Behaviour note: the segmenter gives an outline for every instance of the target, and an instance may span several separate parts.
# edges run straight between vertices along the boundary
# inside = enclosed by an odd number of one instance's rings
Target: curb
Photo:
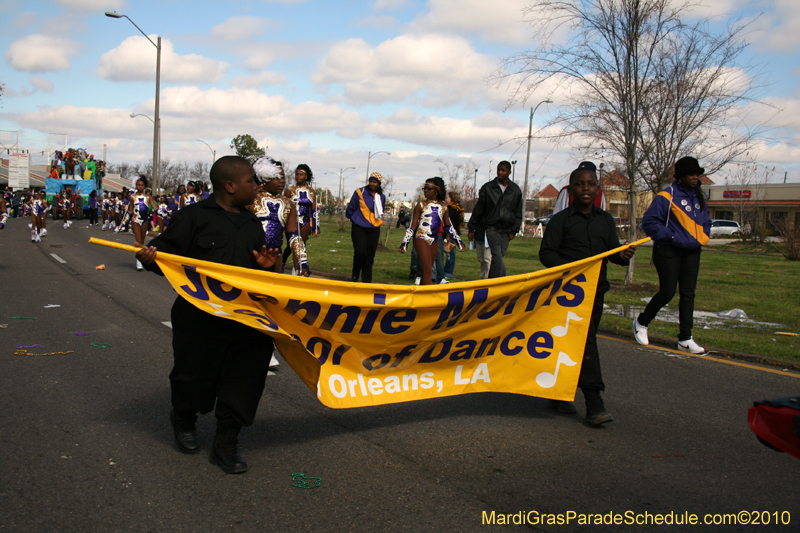
[[[780,360],[749,354],[737,352],[712,347],[709,351],[713,351],[713,357],[741,361],[759,365],[783,369],[787,369],[800,372],[800,363]],[[669,337],[658,335],[649,335],[650,346],[661,347],[675,349],[675,340]],[[599,328],[597,332],[607,335],[635,341],[632,331],[619,329]]]

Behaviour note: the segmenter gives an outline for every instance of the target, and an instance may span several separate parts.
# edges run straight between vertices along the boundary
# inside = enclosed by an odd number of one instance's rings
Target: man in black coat
[[[468,237],[470,241],[474,241],[477,228],[481,227],[485,229],[485,237],[492,254],[492,261],[488,278],[494,278],[506,276],[506,269],[503,259],[509,244],[520,230],[523,216],[523,205],[522,192],[516,184],[509,180],[512,165],[507,161],[501,161],[497,166],[497,177],[480,188],[478,200],[472,212],[468,225],[469,230]]]
[[[191,455],[200,451],[196,430],[197,415],[214,411],[218,424],[209,460],[228,474],[247,472],[247,462],[237,453],[238,435],[241,427],[252,425],[263,390],[273,349],[272,339],[256,330],[235,321],[216,316],[199,309],[179,295],[172,308],[174,366],[170,375],[173,408],[170,417],[178,450]],[[155,260],[158,252],[162,252],[239,267],[267,270],[274,265],[279,250],[266,250],[264,231],[258,218],[244,207],[254,202],[257,184],[253,167],[246,159],[236,156],[225,156],[216,161],[209,174],[215,191],[209,198],[183,208],[174,215],[167,229],[146,247],[142,247],[136,256],[146,269],[162,274]]]

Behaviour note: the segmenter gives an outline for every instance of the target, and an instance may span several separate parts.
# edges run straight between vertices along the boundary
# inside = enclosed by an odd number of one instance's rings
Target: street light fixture
[[[155,154],[154,161],[160,161],[160,117],[158,121],[157,133],[156,137],[158,141]],[[147,115],[134,113],[129,114],[132,119],[138,116],[146,118],[150,121],[155,125],[155,121]],[[152,189],[155,190],[155,185]],[[160,170],[160,163],[159,165],[159,172]],[[154,169],[154,176],[156,171]],[[155,183],[155,177],[154,179],[154,185]]]
[[[196,140],[206,145],[212,152],[212,166],[214,162],[215,164],[216,158],[216,152],[209,144],[202,140],[198,139]]]
[[[368,182],[369,176],[369,166],[371,157],[383,153],[387,155],[391,155],[391,152],[385,151],[380,151],[375,153],[369,152],[368,155],[368,161],[366,173],[367,180]]]
[[[156,47],[157,52],[156,73],[155,102],[155,119],[153,120],[154,128],[153,151],[153,190],[157,195],[158,191],[160,168],[160,152],[159,148],[160,138],[160,117],[159,113],[160,93],[160,74],[161,52],[161,37],[157,35],[157,43],[153,42],[145,32],[140,28],[126,15],[108,11],[104,13],[107,17],[116,19],[125,18],[134,25],[147,40]]]
[[[348,168],[343,168],[338,172],[339,178],[339,192],[338,197],[340,202],[342,201],[343,193],[343,178],[342,176],[344,171],[352,169],[352,170],[356,170],[356,167],[346,167]],[[323,174],[332,174],[336,175],[336,172],[326,172]]]
[[[530,151],[532,132],[532,120],[535,112],[542,103],[553,103],[548,99],[540,102],[531,110],[529,122],[529,129],[527,145],[527,153],[523,194],[522,218],[523,222],[522,226],[523,238],[527,237],[525,229],[525,217],[528,188],[529,165],[530,159]]]

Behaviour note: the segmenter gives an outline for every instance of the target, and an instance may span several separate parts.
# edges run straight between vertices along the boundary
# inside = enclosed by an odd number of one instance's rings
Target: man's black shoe
[[[244,458],[237,451],[238,439],[236,435],[229,435],[216,433],[209,460],[213,464],[219,466],[225,473],[232,474],[238,474],[247,472],[248,466]]]
[[[174,438],[179,451],[188,454],[196,454],[201,450],[197,439],[196,429],[194,425],[183,422],[179,420],[173,409],[170,414],[170,421],[173,428]]]
[[[592,390],[584,390],[584,395],[586,403],[586,419],[589,424],[594,427],[613,421],[612,415],[605,409],[603,401],[600,395],[600,391]]]
[[[577,409],[574,402],[567,401],[549,400],[548,403],[548,408],[561,414],[577,414]]]

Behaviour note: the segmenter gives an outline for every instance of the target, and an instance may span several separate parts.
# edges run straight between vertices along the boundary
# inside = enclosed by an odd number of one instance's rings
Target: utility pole
[[[523,219],[522,227],[523,237],[527,241],[527,233],[525,230],[525,218],[526,206],[528,191],[528,184],[530,160],[530,152],[532,133],[532,120],[535,112],[542,103],[552,103],[550,99],[539,102],[534,108],[531,109],[529,121],[529,129],[527,141],[527,152],[525,174],[523,193],[522,220]]]

